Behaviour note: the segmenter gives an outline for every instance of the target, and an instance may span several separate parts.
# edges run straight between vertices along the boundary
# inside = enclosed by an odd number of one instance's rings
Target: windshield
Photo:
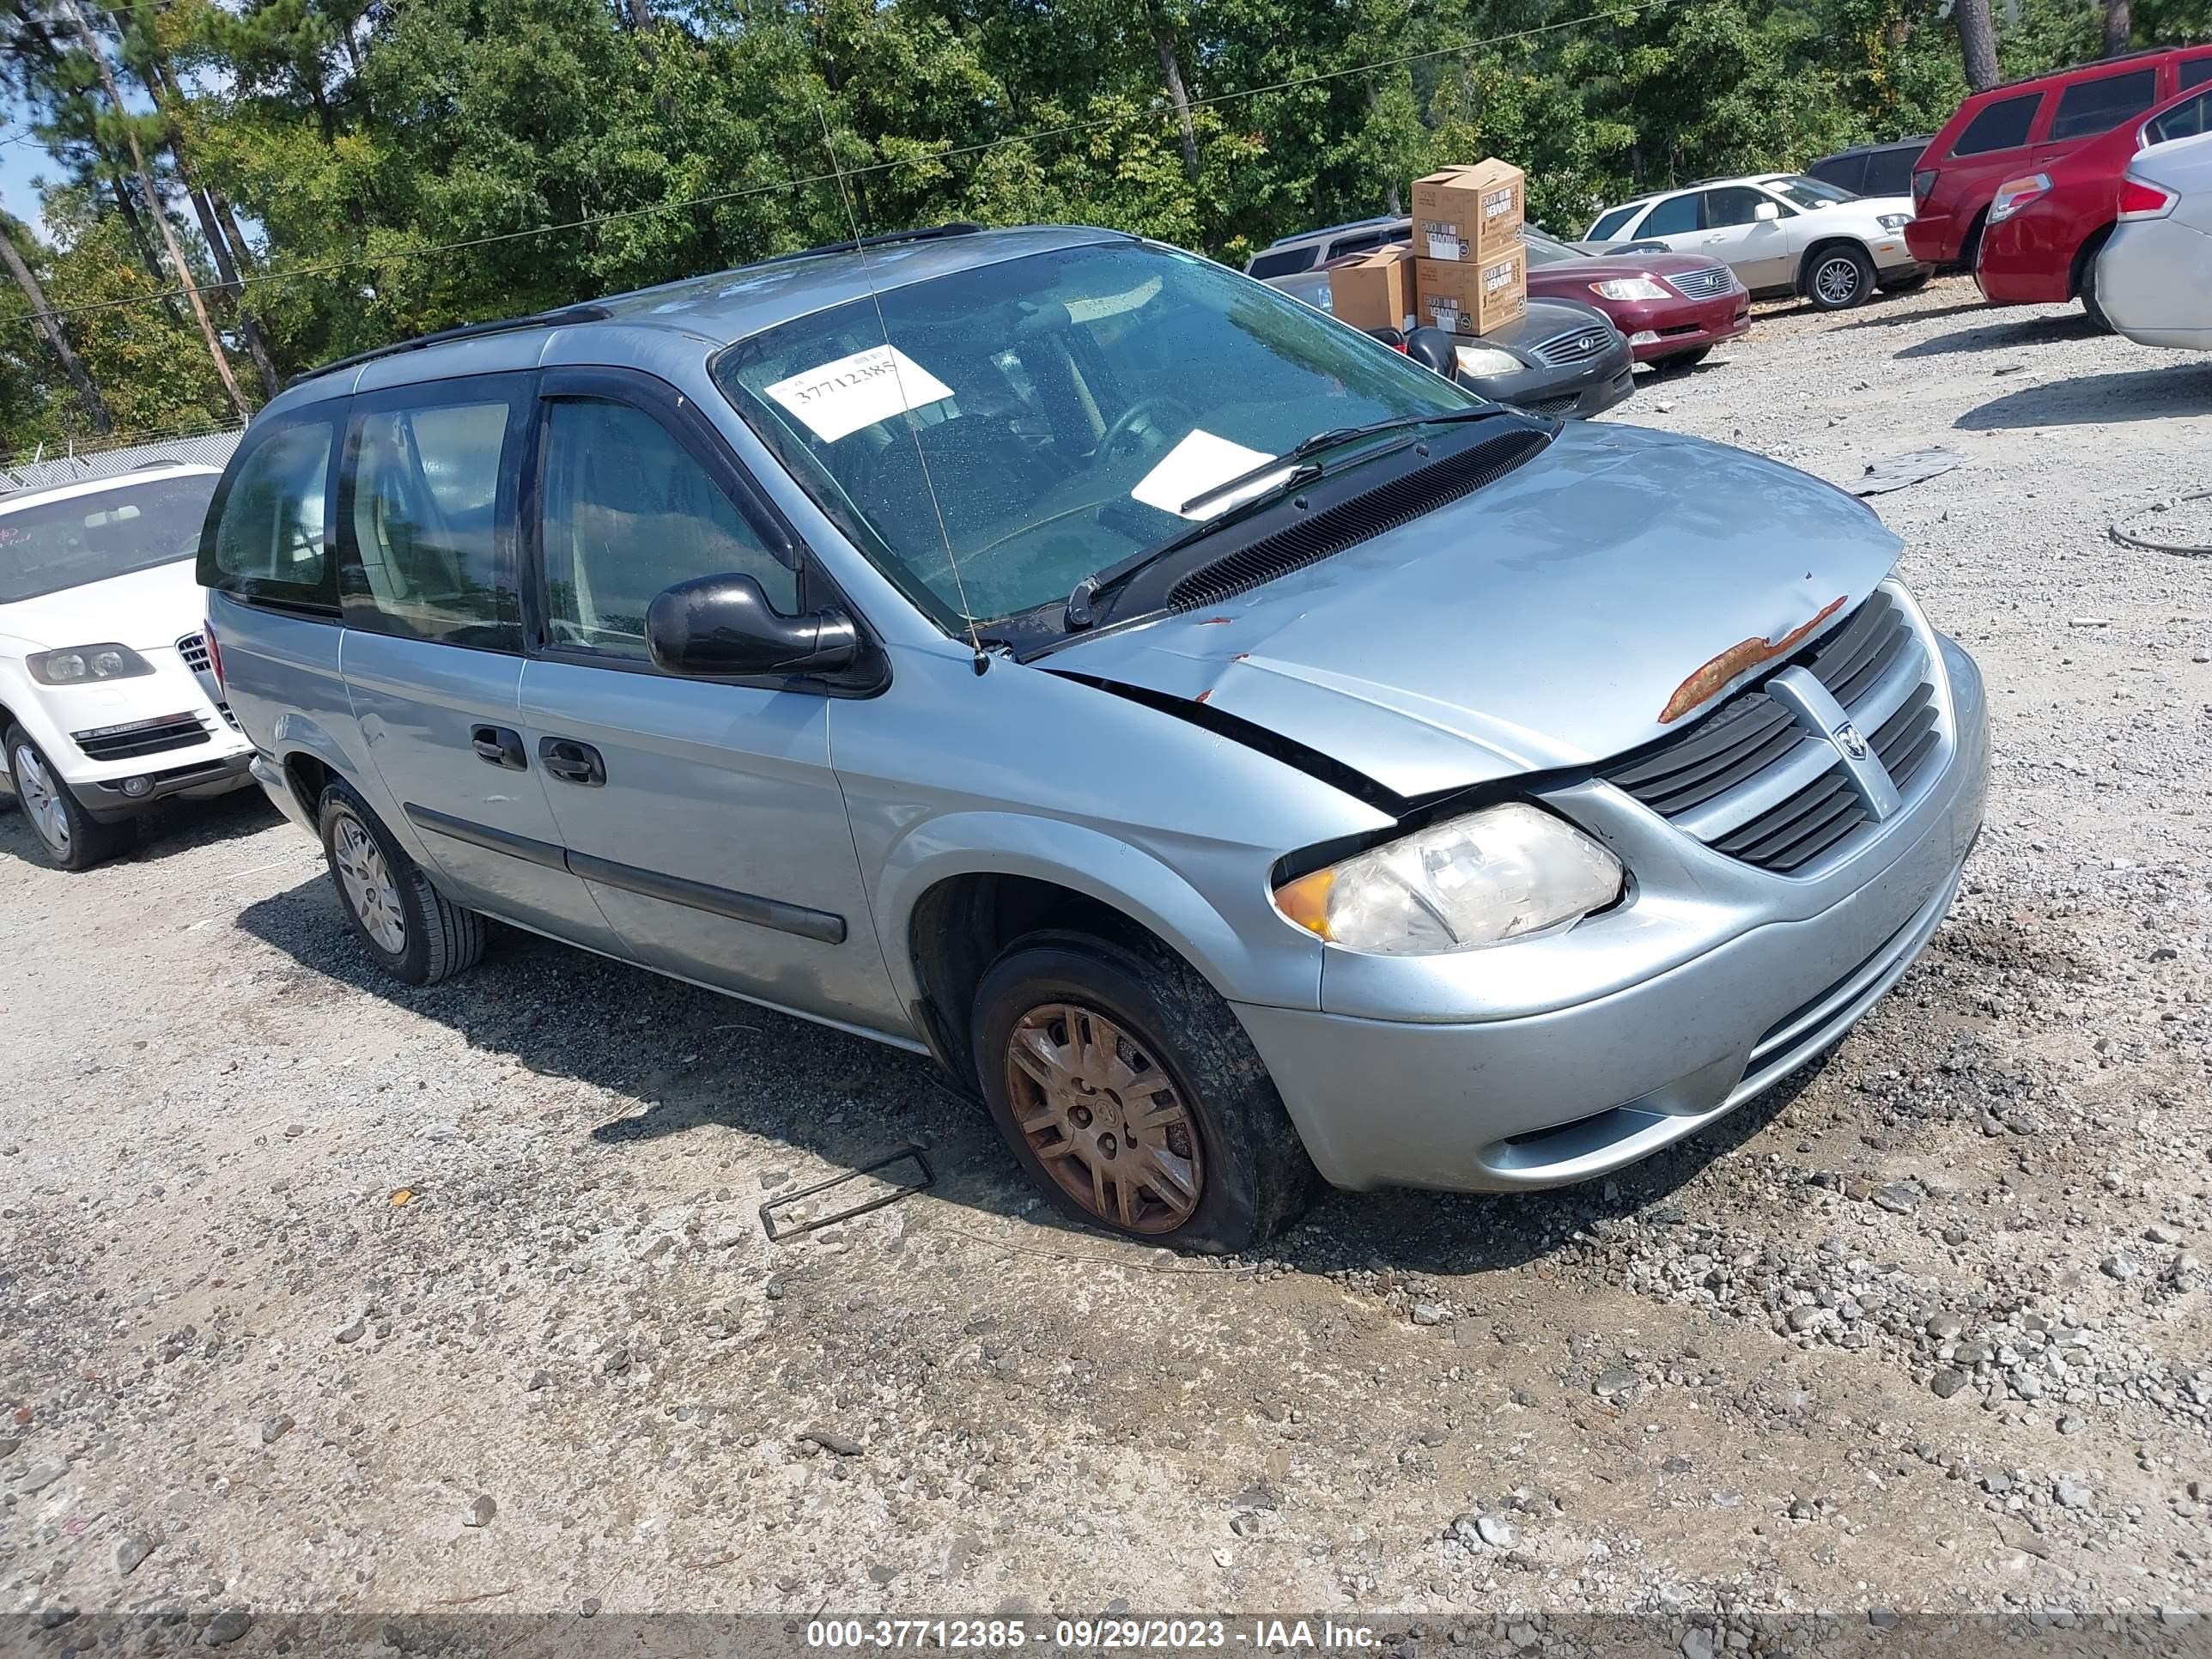
[[[720,387],[823,510],[939,624],[954,630],[1064,600],[1078,582],[1227,509],[1235,495],[1181,515],[1181,504],[1326,428],[1480,407],[1480,401],[1393,350],[1269,289],[1193,255],[1118,240],[1040,253],[896,288],[865,298],[783,325],[730,347],[714,367]]]
[[[1529,266],[1534,267],[1586,259],[1590,256],[1540,233],[1524,228],[1522,235]]]
[[[135,483],[0,514],[0,604],[17,602],[194,557],[216,477],[210,473]]]
[[[1854,193],[1809,177],[1798,175],[1774,179],[1765,181],[1765,188],[1802,208],[1815,210],[1837,204],[1857,199]]]

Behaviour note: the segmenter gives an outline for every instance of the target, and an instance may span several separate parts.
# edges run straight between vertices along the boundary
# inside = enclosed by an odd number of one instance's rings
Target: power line
[[[546,225],[374,254],[366,254],[201,286],[201,290],[236,295],[241,289],[301,282],[346,270],[474,249],[867,176],[897,168],[939,163],[1014,145],[1031,143],[1127,125],[1133,120],[1164,116],[1165,111],[1155,109],[1132,114],[1103,117],[876,163],[585,216]],[[1492,47],[1692,3],[1692,0],[1630,0],[1629,3],[1517,31],[1328,70],[1190,100],[1191,108],[1207,107],[1439,58],[1462,56]],[[57,319],[154,304],[182,296],[189,290],[181,286],[152,294],[24,314],[9,320],[19,324],[33,322],[39,314]]]

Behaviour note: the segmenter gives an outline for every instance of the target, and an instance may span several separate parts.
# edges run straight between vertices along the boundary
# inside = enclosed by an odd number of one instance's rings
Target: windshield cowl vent
[[[1169,591],[1166,608],[1177,612],[1215,605],[1270,580],[1398,528],[1491,483],[1525,462],[1550,441],[1549,431],[1523,428],[1494,438],[1318,512],[1310,518],[1183,575]]]

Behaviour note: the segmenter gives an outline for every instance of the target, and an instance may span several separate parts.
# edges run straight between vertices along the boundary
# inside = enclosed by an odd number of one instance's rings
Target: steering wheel
[[[1112,422],[1099,440],[1096,453],[1109,457],[1136,428],[1145,418],[1167,412],[1181,416],[1187,429],[1196,426],[1195,414],[1176,398],[1164,396],[1139,398]]]

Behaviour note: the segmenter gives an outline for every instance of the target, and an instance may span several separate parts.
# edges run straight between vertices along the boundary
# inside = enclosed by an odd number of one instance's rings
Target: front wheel
[[[335,888],[351,927],[379,965],[404,983],[418,987],[434,984],[471,966],[480,957],[485,943],[485,919],[446,898],[392,837],[358,794],[343,782],[333,782],[323,792],[319,810],[320,834]]]
[[[2093,250],[2085,260],[2079,284],[2079,295],[2087,318],[2094,329],[2102,333],[2114,332],[2113,326],[2101,305],[2098,285],[2099,257],[2097,250]]]
[[[21,726],[13,726],[5,734],[7,765],[12,787],[45,854],[58,868],[72,872],[85,871],[109,859],[130,845],[136,833],[135,819],[105,823],[87,813],[35,742]]]
[[[1709,343],[1658,360],[1653,366],[1661,374],[1686,373],[1702,364],[1711,354],[1712,348]]]
[[[1261,1243],[1304,1210],[1321,1183],[1258,1054],[1228,1005],[1188,964],[1156,945],[1134,948],[1077,933],[1036,933],[1016,941],[987,972],[977,991],[971,1032],[976,1068],[991,1113],[1026,1174],[1070,1218],[1147,1243],[1211,1252],[1241,1251]]]
[[[1870,258],[1862,248],[1844,244],[1822,250],[1808,264],[1803,295],[1814,308],[1826,312],[1844,311],[1865,302],[1875,284],[1875,270]]]

